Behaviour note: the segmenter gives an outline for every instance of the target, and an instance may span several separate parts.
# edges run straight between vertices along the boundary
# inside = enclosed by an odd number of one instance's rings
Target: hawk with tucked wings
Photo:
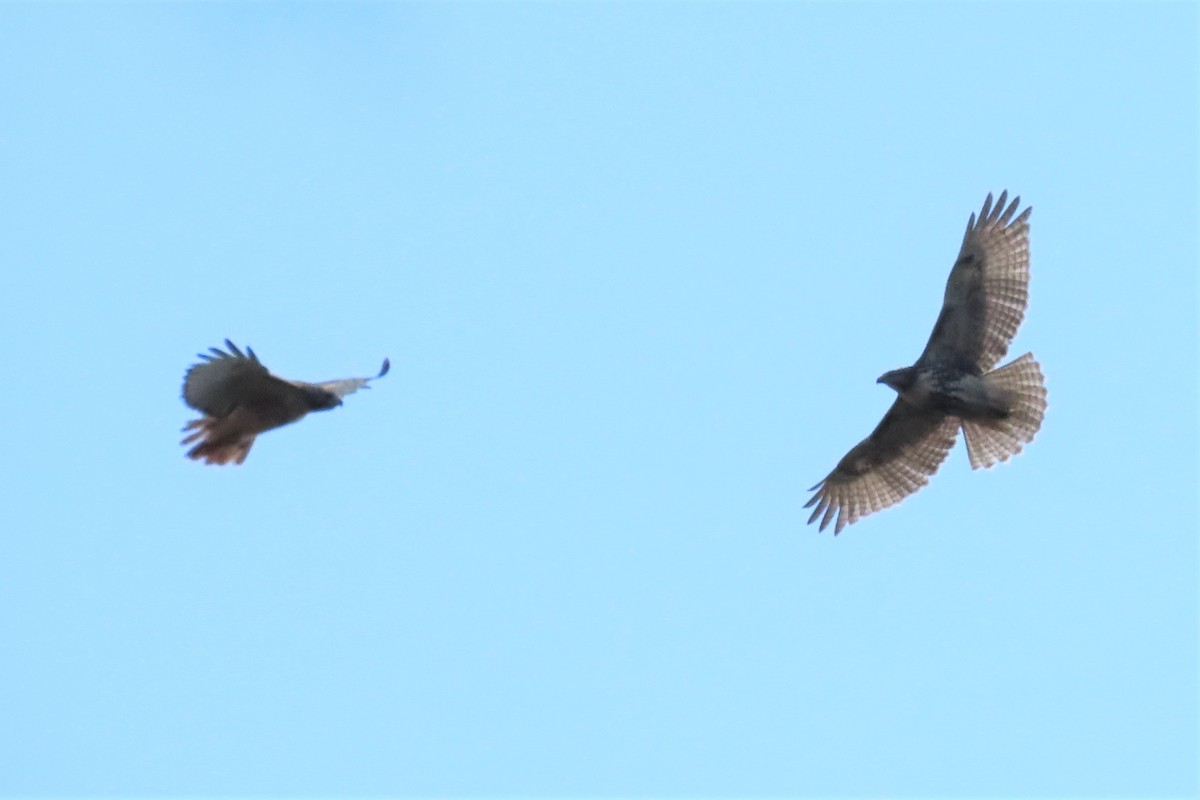
[[[201,362],[192,366],[185,375],[182,393],[185,404],[205,414],[202,418],[188,422],[183,430],[190,433],[180,444],[196,444],[186,453],[189,458],[212,464],[243,463],[258,434],[299,420],[310,412],[327,410],[341,405],[343,397],[362,388],[369,388],[369,382],[388,373],[390,363],[386,358],[379,373],[371,378],[354,378],[315,383],[285,380],[270,373],[248,346],[243,354],[228,338],[225,342],[228,352],[211,347],[209,354],[198,354]]]
[[[899,396],[873,432],[848,453],[825,479],[811,489],[816,492],[804,507],[816,506],[808,521],[820,520],[820,531],[836,519],[835,534],[865,516],[895,504],[924,486],[943,462],[962,428],[972,469],[987,468],[1019,452],[1039,431],[1047,405],[1043,374],[1030,352],[997,369],[992,369],[1004,355],[1023,318],[1027,303],[1029,272],[1029,207],[1018,215],[1019,197],[1006,206],[1007,192],[1002,192],[994,207],[989,193],[977,218],[971,214],[958,257],[947,282],[943,306],[926,347],[914,365],[885,373],[877,380],[895,390]]]

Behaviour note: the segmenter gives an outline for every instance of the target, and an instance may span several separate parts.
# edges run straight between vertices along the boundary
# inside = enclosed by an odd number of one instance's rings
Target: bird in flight
[[[354,378],[315,383],[285,380],[270,373],[248,346],[243,352],[226,338],[227,352],[216,348],[198,356],[202,361],[187,369],[181,394],[186,404],[205,416],[187,423],[183,430],[190,433],[180,444],[196,444],[186,453],[189,458],[212,464],[243,463],[258,434],[298,421],[310,412],[327,410],[342,405],[342,398],[362,388],[369,388],[369,382],[387,374],[391,364],[386,358],[378,374],[370,378]]]
[[[809,524],[820,518],[820,531],[836,519],[835,534],[865,516],[896,504],[925,485],[942,464],[962,428],[972,469],[987,468],[1019,452],[1039,431],[1047,405],[1043,374],[1030,352],[995,370],[993,366],[1004,356],[1023,318],[1027,303],[1029,272],[1029,206],[1017,216],[1019,196],[1006,206],[1006,190],[994,206],[989,193],[977,218],[971,214],[959,254],[947,282],[943,306],[926,347],[914,365],[887,372],[876,380],[896,390],[898,397],[873,432],[844,456],[831,473],[809,491],[816,491],[804,508],[815,506]]]

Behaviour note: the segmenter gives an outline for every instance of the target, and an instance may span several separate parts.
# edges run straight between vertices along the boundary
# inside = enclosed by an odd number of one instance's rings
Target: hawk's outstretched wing
[[[279,403],[298,393],[296,387],[290,382],[272,375],[261,363],[251,348],[247,347],[245,354],[230,341],[225,340],[229,353],[213,347],[208,354],[198,354],[201,362],[191,367],[186,373],[182,392],[184,401],[191,407],[209,416],[224,417],[240,406],[263,403]]]
[[[390,360],[385,358],[379,371],[374,377],[341,379],[306,385],[317,387],[334,395],[339,399],[360,389],[368,388],[371,381],[384,377],[390,371]]]
[[[873,432],[849,452],[823,481],[811,488],[817,492],[805,505],[805,509],[817,504],[809,519],[809,524],[821,516],[820,530],[824,530],[836,515],[835,534],[861,518],[897,503],[926,484],[929,477],[935,474],[955,442],[959,421],[934,410],[918,409],[898,398]]]
[[[970,371],[987,372],[1003,357],[1023,318],[1027,306],[1029,271],[1029,219],[1032,209],[1028,208],[1014,218],[1021,199],[1016,197],[1006,208],[1007,191],[1003,191],[993,208],[991,193],[987,197],[978,217],[971,215],[959,254],[948,279],[942,309],[926,347],[917,363],[946,362]]]

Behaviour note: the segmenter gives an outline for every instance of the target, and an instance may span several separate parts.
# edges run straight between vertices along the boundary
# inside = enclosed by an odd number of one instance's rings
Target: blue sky
[[[26,4],[0,5],[0,233],[7,432],[0,566],[0,795],[1056,795],[1195,796],[1197,788],[1197,8],[1191,4]],[[805,526],[807,491],[876,423],[894,397],[875,377],[915,359],[929,334],[968,215],[1005,187],[1033,206],[1031,307],[1009,354],[1034,351],[1047,375],[1050,410],[1037,440],[1017,459],[987,472],[971,472],[961,443],[925,490],[835,537]],[[243,468],[203,467],[182,457],[180,379],[196,353],[227,338],[252,346],[274,372],[311,381],[372,373],[390,355],[393,373],[337,410],[261,437]]]

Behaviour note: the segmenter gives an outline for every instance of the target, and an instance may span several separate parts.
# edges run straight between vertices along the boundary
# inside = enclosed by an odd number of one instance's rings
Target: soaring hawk
[[[897,503],[926,484],[946,457],[962,427],[972,468],[987,468],[1019,452],[1039,431],[1047,405],[1043,374],[1030,352],[993,371],[1006,352],[1026,310],[1029,275],[1029,207],[1017,216],[1019,196],[1006,207],[1007,192],[1002,192],[994,208],[989,193],[979,214],[970,217],[959,254],[948,279],[943,306],[926,347],[914,365],[885,373],[877,380],[898,392],[898,398],[872,433],[849,452],[823,481],[811,488],[816,492],[804,507],[816,506],[807,522],[820,519],[820,531],[836,518],[835,534],[865,516]]]
[[[249,346],[243,354],[228,338],[225,342],[228,352],[212,347],[209,354],[198,354],[202,362],[192,366],[185,375],[182,393],[185,404],[205,414],[202,418],[188,422],[182,430],[191,432],[180,444],[198,443],[187,452],[187,457],[211,464],[243,463],[258,434],[297,421],[310,412],[327,410],[341,405],[343,397],[362,388],[369,388],[368,383],[387,374],[390,364],[386,358],[379,373],[371,378],[354,378],[316,383],[286,380],[269,373]]]

